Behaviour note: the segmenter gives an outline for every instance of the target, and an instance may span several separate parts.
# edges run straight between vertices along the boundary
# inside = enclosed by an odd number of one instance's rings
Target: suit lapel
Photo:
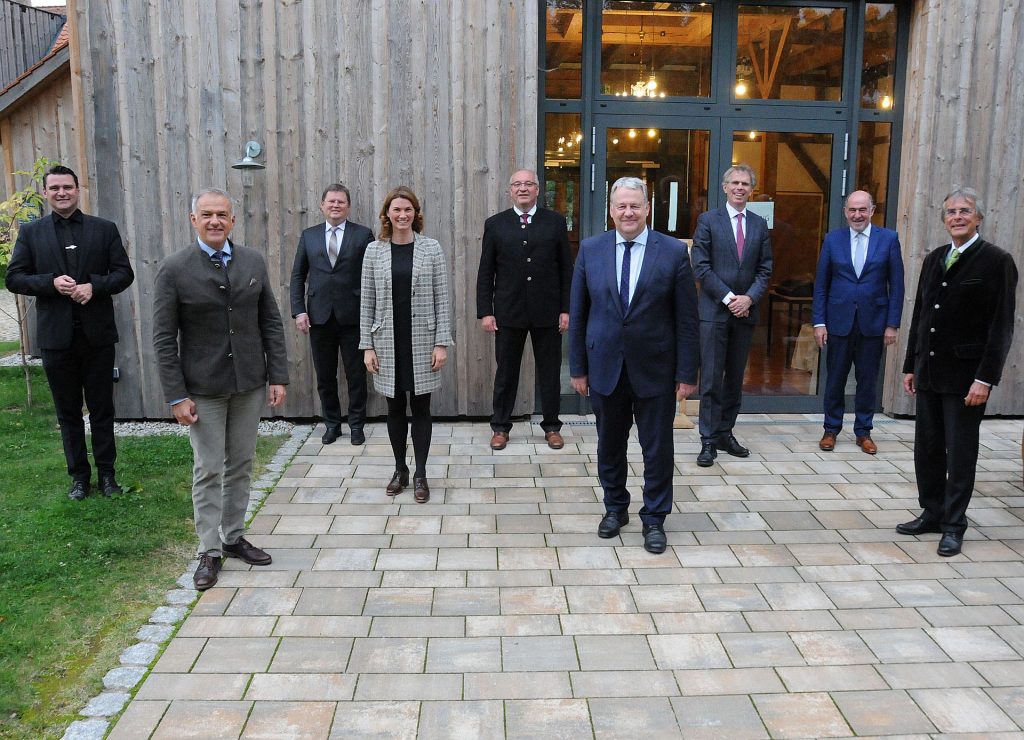
[[[643,259],[639,267],[639,274],[636,286],[627,313],[631,311],[638,302],[647,286],[649,285],[661,248],[660,240],[655,236],[655,232],[649,229],[647,242],[645,246]]]
[[[740,262],[736,240],[736,236],[728,210],[723,206],[719,211],[719,225],[727,236],[728,243],[731,247],[730,254],[738,265]],[[749,226],[745,232],[745,242],[750,241]],[[745,217],[744,222],[749,221]]]

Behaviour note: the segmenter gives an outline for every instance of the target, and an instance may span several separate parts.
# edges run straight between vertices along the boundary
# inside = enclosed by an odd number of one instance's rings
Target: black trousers
[[[973,491],[979,447],[979,433],[985,405],[965,407],[963,395],[944,394],[918,389],[916,395],[914,462],[922,516],[926,520],[939,523],[944,531],[963,533],[967,527],[966,513]]]
[[[491,419],[491,427],[493,431],[509,432],[512,428],[511,417],[517,396],[523,353],[527,336],[531,337],[543,416],[541,426],[545,432],[561,430],[562,423],[559,418],[560,394],[560,373],[562,353],[561,335],[557,326],[528,328],[500,327],[495,334],[496,366],[493,395],[493,413]]]
[[[317,388],[320,399],[325,425],[340,427],[342,422],[342,414],[339,396],[338,375],[338,365],[339,353],[344,366],[348,392],[348,422],[351,428],[359,429],[363,427],[366,415],[367,393],[366,370],[363,361],[363,351],[359,350],[359,326],[340,325],[332,315],[325,324],[310,326],[310,338],[313,362],[317,378]]]
[[[597,452],[599,481],[604,491],[604,502],[607,512],[626,512],[630,502],[630,495],[626,487],[628,474],[627,451],[629,434],[635,418],[644,464],[643,505],[638,514],[645,524],[661,524],[671,511],[673,500],[674,447],[672,426],[677,406],[673,387],[658,396],[642,398],[635,395],[624,365],[619,381],[611,395],[600,395],[591,388],[590,399],[595,414],[598,437]]]
[[[45,349],[41,351],[43,365],[53,398],[63,443],[68,473],[75,480],[90,482],[91,470],[86,447],[83,416],[83,397],[89,413],[94,461],[100,475],[113,475],[115,471],[116,450],[114,432],[113,371],[115,356],[115,345],[91,346],[80,329],[73,332],[71,347],[62,350]]]
[[[755,325],[730,319],[724,322],[700,321],[701,357],[699,431],[702,443],[711,442],[718,437],[732,432],[741,406],[743,381]]]

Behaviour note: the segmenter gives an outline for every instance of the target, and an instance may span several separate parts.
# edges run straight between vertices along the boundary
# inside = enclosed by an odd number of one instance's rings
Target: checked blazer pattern
[[[448,277],[443,250],[436,240],[416,234],[413,249],[411,312],[412,344],[415,395],[421,395],[435,391],[441,384],[440,373],[431,371],[431,357],[434,346],[452,346]],[[378,393],[391,398],[395,397],[395,372],[396,368],[391,265],[391,240],[377,240],[367,246],[362,269],[359,349],[374,349],[377,355],[380,368],[379,373],[373,376],[374,387]]]

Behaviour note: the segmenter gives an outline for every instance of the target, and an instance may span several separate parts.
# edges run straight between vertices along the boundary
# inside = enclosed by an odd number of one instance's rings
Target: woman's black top
[[[396,366],[395,387],[396,394],[414,391],[414,377],[412,347],[411,308],[413,253],[413,243],[403,244],[391,243],[391,256],[393,315]]]

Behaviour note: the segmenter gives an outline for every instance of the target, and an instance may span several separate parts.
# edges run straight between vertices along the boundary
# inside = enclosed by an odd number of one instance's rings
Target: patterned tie
[[[856,242],[855,247],[854,266],[857,277],[860,278],[866,259],[866,241],[863,232],[858,232],[855,238]]]
[[[961,251],[957,248],[954,247],[951,252],[947,257],[945,261],[945,270],[948,271],[957,261],[961,255]]]
[[[328,247],[328,256],[332,269],[335,266],[339,255],[339,248],[337,236],[337,231],[339,227],[336,226],[331,228],[331,232]]]
[[[230,282],[227,269],[228,263],[226,259],[226,255],[220,250],[216,250],[210,257],[211,262],[219,269],[223,270],[225,283],[230,289]]]
[[[736,214],[737,223],[736,238],[738,258],[742,260],[745,242],[745,237],[743,225],[744,223],[744,213],[743,212]]]
[[[628,309],[630,299],[629,294],[631,255],[631,250],[635,242],[627,240],[624,244],[624,249],[621,272],[621,277],[619,289],[622,312],[624,316]]]
[[[525,229],[529,225],[530,221],[530,217],[528,213],[521,213],[520,216],[521,224],[522,224],[521,228]]]

